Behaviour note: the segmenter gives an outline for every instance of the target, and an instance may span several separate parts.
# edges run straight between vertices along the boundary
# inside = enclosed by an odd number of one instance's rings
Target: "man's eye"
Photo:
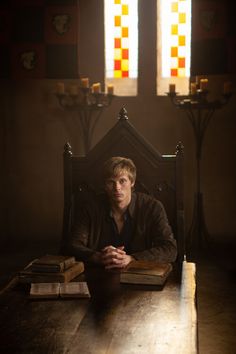
[[[126,180],[125,179],[121,179],[120,182],[120,184],[122,184],[126,183]]]

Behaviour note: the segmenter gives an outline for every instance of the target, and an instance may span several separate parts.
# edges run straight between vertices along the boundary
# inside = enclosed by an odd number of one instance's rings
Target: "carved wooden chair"
[[[165,207],[167,215],[177,241],[178,249],[178,262],[183,262],[185,251],[184,203],[183,200],[183,147],[181,143],[177,145],[175,154],[171,155],[163,155],[159,152],[149,143],[144,138],[133,126],[128,119],[126,110],[122,108],[119,114],[118,121],[98,143],[88,152],[87,156],[81,157],[73,155],[71,145],[67,143],[64,149],[64,210],[63,229],[62,248],[66,243],[73,223],[73,219],[78,203],[82,203],[87,196],[101,191],[103,187],[102,174],[102,165],[109,157],[116,156],[123,156],[131,158],[134,162],[137,168],[137,180],[135,186],[135,190],[141,191],[152,195],[161,201]]]

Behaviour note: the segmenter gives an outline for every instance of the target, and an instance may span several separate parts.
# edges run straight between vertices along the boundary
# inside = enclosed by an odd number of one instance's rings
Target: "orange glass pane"
[[[127,71],[122,71],[122,77],[125,78],[123,77],[128,77],[129,76],[129,72]]]
[[[178,2],[173,2],[171,5],[171,11],[174,12],[178,12]]]
[[[121,16],[115,16],[114,19],[114,25],[117,27],[121,26]]]
[[[122,15],[128,15],[128,5],[122,5]]]
[[[177,57],[178,55],[178,47],[171,47],[171,57]]]
[[[171,69],[171,77],[177,77],[178,75],[178,70],[176,69]]]
[[[121,70],[121,60],[115,60],[114,63],[114,70]]]
[[[122,49],[122,59],[128,59],[129,57],[129,50],[127,49]]]
[[[121,48],[121,38],[115,38],[114,41],[114,48]]]
[[[171,34],[173,35],[177,35],[178,33],[178,25],[171,25]]]
[[[179,13],[179,23],[186,23],[186,14],[184,13]]]
[[[179,36],[178,40],[179,46],[185,46],[186,41],[186,37],[184,36]]]
[[[185,58],[179,58],[178,61],[178,67],[181,68],[185,68]]]
[[[122,37],[128,37],[128,27],[122,27]]]

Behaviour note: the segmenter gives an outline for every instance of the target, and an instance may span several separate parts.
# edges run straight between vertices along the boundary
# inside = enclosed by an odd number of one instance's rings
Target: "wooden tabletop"
[[[113,354],[177,354],[190,354],[197,353],[197,324],[195,300],[195,264],[184,262],[181,279],[177,279],[174,273],[168,280],[163,290],[154,287],[144,286],[120,285],[119,274],[106,272],[100,269],[90,269],[85,272],[91,294],[91,299],[35,300],[29,300],[29,290],[24,286],[16,286],[0,296],[0,345],[2,353],[40,353]]]

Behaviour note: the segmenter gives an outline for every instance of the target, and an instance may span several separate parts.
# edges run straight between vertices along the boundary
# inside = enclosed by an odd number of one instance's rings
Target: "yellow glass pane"
[[[114,4],[121,4],[121,0],[114,0]]]
[[[186,14],[184,13],[179,13],[179,23],[186,23]]]
[[[129,61],[127,60],[122,60],[121,67],[122,71],[128,71],[129,69]]]
[[[122,77],[122,73],[121,70],[115,70],[114,73],[114,77],[117,78],[121,78]]]
[[[122,56],[122,52],[121,49],[116,48],[115,50],[114,48],[114,59],[116,60],[120,60]]]
[[[185,46],[186,42],[186,37],[184,36],[179,36],[178,40],[179,46]]]
[[[178,34],[178,25],[171,25],[171,34],[174,35]]]
[[[178,12],[178,2],[173,2],[171,5],[171,11],[174,12]]]
[[[128,5],[126,4],[127,5],[122,5],[122,15],[128,15]]]
[[[186,69],[184,68],[179,68],[178,71],[178,77],[185,77],[186,75]]]
[[[128,27],[122,27],[122,37],[128,37],[129,32],[128,31]]]
[[[114,25],[117,27],[121,26],[121,16],[115,16],[114,19]]]

